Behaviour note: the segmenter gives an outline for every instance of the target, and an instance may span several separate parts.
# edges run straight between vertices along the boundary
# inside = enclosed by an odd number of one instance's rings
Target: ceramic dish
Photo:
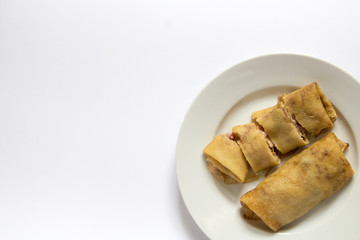
[[[335,66],[321,60],[306,56],[289,54],[279,54],[259,57],[241,63],[229,69],[209,83],[193,102],[184,119],[178,138],[176,157],[176,168],[179,187],[186,206],[195,221],[206,235],[212,239],[294,239],[326,238],[327,239],[357,239],[360,234],[358,224],[360,217],[360,181],[357,175],[359,162],[360,113],[358,105],[360,101],[360,85],[355,79]],[[318,82],[323,91],[337,109],[338,118],[333,129],[337,136],[351,145],[345,153],[355,172],[353,179],[340,191],[324,201],[305,215],[275,233],[262,223],[245,220],[241,213],[240,196],[252,189],[263,179],[247,184],[226,185],[219,181],[208,172],[202,150],[217,134],[231,132],[232,126],[251,122],[251,112],[275,105],[279,94],[291,92],[295,89],[306,85],[314,81]]]

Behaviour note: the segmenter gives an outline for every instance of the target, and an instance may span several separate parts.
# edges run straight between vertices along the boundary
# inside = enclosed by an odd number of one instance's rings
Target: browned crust
[[[280,160],[276,154],[273,149],[270,148],[265,135],[263,134],[255,123],[250,123],[248,124],[240,125],[233,127],[232,131],[234,136],[236,136],[239,140],[238,142],[246,159],[254,171],[256,173],[266,168],[281,164],[280,163]]]
[[[257,111],[252,113],[252,117],[255,122],[260,125],[267,134],[274,144],[277,149],[283,154],[285,154],[297,148],[305,145],[309,143],[304,132],[300,126],[292,116],[288,113],[284,107],[279,104],[275,105],[275,106],[265,109]]]
[[[251,211],[263,221],[268,226],[275,232],[285,225],[301,216],[310,210],[320,202],[339,190],[350,180],[354,173],[350,164],[342,151],[349,145],[338,139],[334,133],[330,133],[325,137],[301,152],[289,160],[272,174],[264,180],[254,189],[243,195],[240,199],[242,205],[247,216],[253,216]]]
[[[222,180],[226,183],[234,183],[228,178],[230,177],[239,182],[245,182],[250,167],[247,162],[241,150],[239,145],[234,141],[230,139],[226,134],[222,134],[217,136],[204,148],[203,153],[208,156],[207,161],[212,163],[207,166],[209,171],[217,177]]]
[[[295,118],[298,123],[312,136],[316,136],[332,128],[335,121],[337,117],[335,110],[331,103],[326,97],[316,82],[314,82],[304,87],[294,91],[288,94],[285,94],[279,97],[279,104],[285,107]]]

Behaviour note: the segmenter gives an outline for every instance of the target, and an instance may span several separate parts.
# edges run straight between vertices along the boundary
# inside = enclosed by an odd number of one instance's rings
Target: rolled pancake
[[[252,117],[254,121],[261,125],[276,147],[280,152],[284,154],[289,152],[301,146],[307,145],[309,142],[304,133],[300,131],[300,126],[298,126],[296,121],[290,116],[289,116],[283,106],[277,105],[272,107],[258,111],[252,113]]]
[[[316,82],[314,82],[306,86],[291,93],[283,95],[279,97],[279,103],[285,107],[295,118],[300,125],[307,130],[308,133],[313,136],[333,127],[333,123],[337,118],[336,112],[331,103],[325,96]]]
[[[246,218],[259,218],[275,232],[285,225],[293,221],[303,215],[323,200],[327,198],[339,190],[350,180],[354,173],[350,164],[342,152],[348,145],[337,138],[333,132],[290,159],[266,179],[259,183],[257,187],[243,195],[240,199]]]
[[[233,127],[232,132],[235,137],[239,139],[238,142],[245,157],[254,171],[255,173],[266,168],[281,164],[280,163],[280,160],[272,148],[272,144],[271,140],[267,138],[266,133],[261,130],[255,123],[251,123]]]
[[[208,168],[210,172],[226,183],[231,184],[229,183],[245,182],[247,176],[249,171],[249,165],[246,160],[238,144],[227,136],[225,134],[221,134],[213,139],[213,141],[208,144],[202,152],[208,156],[207,160]]]

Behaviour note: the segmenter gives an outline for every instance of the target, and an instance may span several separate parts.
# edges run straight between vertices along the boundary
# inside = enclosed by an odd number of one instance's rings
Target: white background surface
[[[177,185],[175,170],[176,139],[183,118],[192,101],[207,83],[230,66],[252,57],[272,53],[299,53],[319,58],[335,64],[360,80],[360,18],[358,14],[359,4],[354,1],[251,1],[86,1],[75,0],[55,1],[36,0],[32,1],[0,0],[0,235],[0,239],[207,239],[192,220],[183,203]]]

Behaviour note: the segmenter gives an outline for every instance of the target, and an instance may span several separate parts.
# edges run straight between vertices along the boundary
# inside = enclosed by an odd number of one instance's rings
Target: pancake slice
[[[302,129],[298,124],[286,111],[283,106],[279,105],[275,105],[275,106],[265,109],[258,111],[252,113],[252,117],[254,121],[258,123],[264,130],[270,138],[274,144],[277,149],[283,154],[287,153],[297,148],[308,144],[309,142],[305,134]]]
[[[333,123],[336,121],[337,117],[335,110],[332,105],[330,101],[327,99],[317,83],[315,82],[288,94],[285,94],[279,97],[279,104],[283,106],[293,115],[296,120],[310,135],[315,136],[333,127]]]
[[[216,137],[215,137],[213,141],[208,144],[203,151],[204,154],[207,155],[207,164],[208,170],[218,178],[228,184],[237,183],[239,182],[244,183],[248,174],[250,168],[239,146],[236,142],[232,140],[225,134],[222,134]]]
[[[280,164],[280,160],[274,151],[274,146],[271,140],[269,139],[264,131],[262,131],[258,125],[254,123],[250,123],[233,127],[232,133],[235,137],[239,139],[238,142],[244,154],[246,159],[256,174],[258,171]]]

